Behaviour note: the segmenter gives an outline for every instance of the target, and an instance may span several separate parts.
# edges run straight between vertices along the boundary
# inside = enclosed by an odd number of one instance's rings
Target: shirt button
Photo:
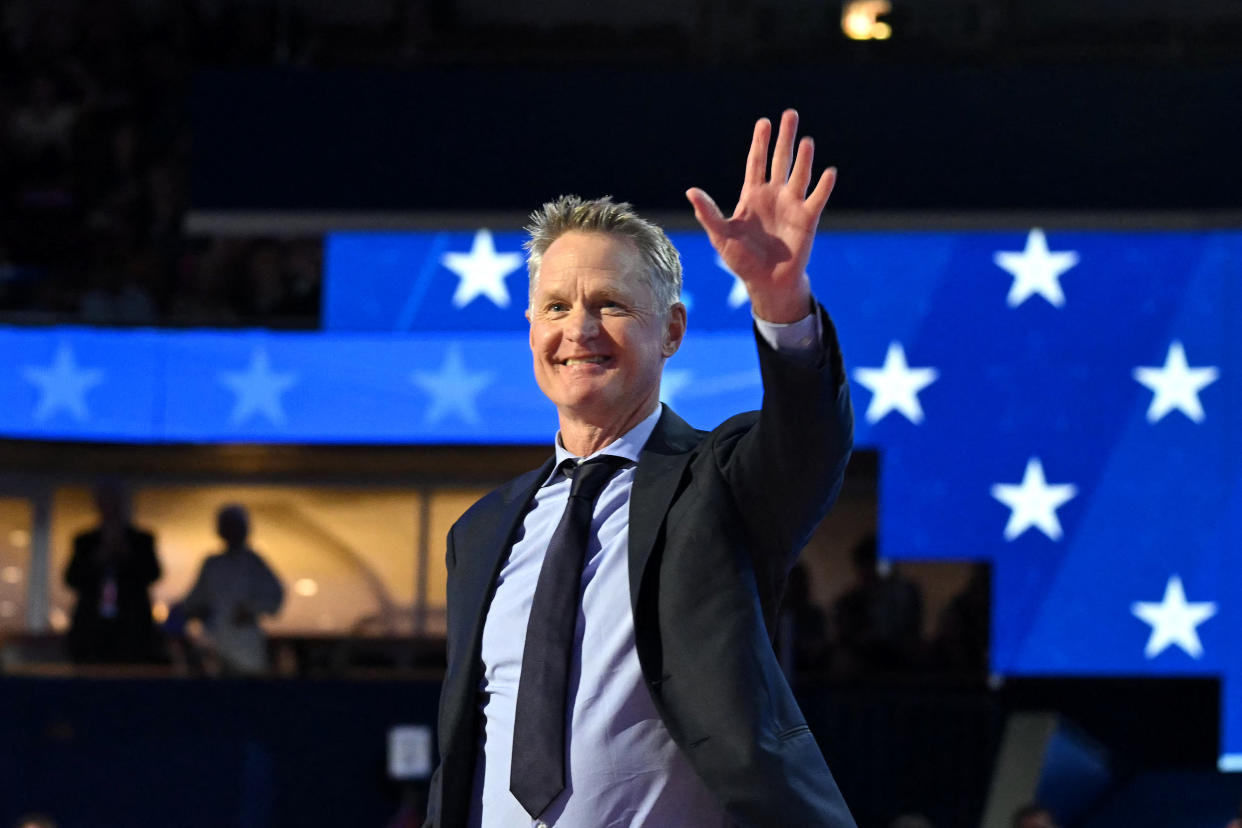
[[[534,828],[548,828],[548,824],[543,821],[539,821],[535,823]]]

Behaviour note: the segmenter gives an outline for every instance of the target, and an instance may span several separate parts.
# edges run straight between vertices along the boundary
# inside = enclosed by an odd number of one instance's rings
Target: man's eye
[[[568,306],[564,303],[556,302],[554,303],[550,303],[547,307],[548,312],[564,312],[568,310]]]

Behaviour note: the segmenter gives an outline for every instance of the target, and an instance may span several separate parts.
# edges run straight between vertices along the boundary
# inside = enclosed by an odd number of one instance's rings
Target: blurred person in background
[[[1012,824],[1013,828],[1059,828],[1057,821],[1050,810],[1038,803],[1030,803],[1018,809],[1014,814]]]
[[[74,537],[72,557],[64,575],[65,583],[78,594],[68,638],[70,657],[78,663],[131,663],[158,660],[159,642],[153,621],[149,587],[162,576],[153,535],[131,525],[128,493],[117,481],[104,481],[97,485],[94,494],[99,517],[99,526]]]
[[[854,548],[852,557],[858,584],[838,599],[834,606],[834,618],[837,634],[837,654],[843,671],[852,675],[892,674],[905,672],[918,665],[922,643],[922,594],[918,585],[895,572],[888,563],[878,558],[875,535],[869,535]]]
[[[15,824],[14,828],[57,828],[57,824],[55,820],[45,814],[37,813],[32,813],[21,816]]]
[[[934,824],[928,818],[921,814],[914,813],[900,815],[894,819],[888,828],[935,828]]]
[[[947,672],[978,676],[987,674],[989,651],[991,599],[991,569],[989,564],[977,562],[971,565],[971,573],[965,587],[952,598],[940,613],[936,636],[930,648],[932,666]]]
[[[1233,819],[1228,822],[1225,828],[1242,828],[1242,802],[1240,802],[1237,809],[1236,814]]]
[[[226,545],[224,551],[206,558],[190,592],[179,607],[179,615],[188,619],[202,619],[210,640],[209,645],[225,674],[256,674],[266,671],[268,664],[266,636],[259,623],[260,616],[277,614],[283,602],[284,592],[281,582],[267,564],[248,544],[250,522],[247,510],[237,503],[222,506],[217,515],[217,532]]]
[[[40,72],[30,79],[27,99],[13,111],[9,125],[12,146],[25,158],[32,159],[51,152],[59,164],[67,164],[72,152],[72,142],[73,130],[78,118],[78,107],[62,98],[57,80],[49,74]]]

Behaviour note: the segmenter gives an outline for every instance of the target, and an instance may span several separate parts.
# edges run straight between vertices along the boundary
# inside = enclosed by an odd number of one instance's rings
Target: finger
[[[806,205],[812,212],[817,222],[834,188],[837,175],[836,167],[830,167],[824,171],[815,187],[807,198]]]
[[[766,171],[768,147],[771,130],[771,122],[766,118],[761,118],[756,122],[753,134],[752,142],[747,159],[744,186],[753,186],[763,184],[766,178]]]
[[[726,234],[727,226],[727,220],[711,197],[704,191],[698,188],[691,188],[686,191],[686,196],[693,206],[696,218],[708,234],[713,243]]]
[[[797,132],[798,116],[796,110],[788,109],[783,112],[775,146],[770,177],[772,181],[783,184],[789,177],[794,145]]]
[[[814,150],[814,140],[808,136],[801,139],[796,157],[789,180],[789,184],[801,197],[805,197],[810,181],[813,166]]]

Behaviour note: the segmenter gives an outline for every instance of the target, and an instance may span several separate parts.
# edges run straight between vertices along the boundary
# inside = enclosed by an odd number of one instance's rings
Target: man
[[[440,767],[432,780],[429,826],[721,826],[729,824],[845,828],[855,825],[781,672],[771,642],[786,574],[839,489],[852,440],[852,416],[843,366],[830,320],[812,299],[806,268],[818,220],[834,184],[835,170],[827,169],[810,193],[813,145],[806,137],[794,152],[797,114],[783,114],[768,177],[769,121],[756,123],[738,207],[728,220],[701,189],[686,193],[718,253],[748,287],[765,389],[762,411],[736,416],[709,433],[694,430],[659,402],[660,373],[686,332],[678,255],[662,232],[618,203],[562,198],[535,214],[529,245],[530,337],[536,380],[559,412],[556,458],[483,498],[451,529],[448,540],[448,660],[439,721]],[[545,608],[554,604],[555,574],[584,498],[590,524],[572,584],[565,676],[545,649],[557,636]],[[610,475],[594,502],[577,491],[578,477]]]
[[[73,661],[81,663],[146,662],[156,660],[160,647],[153,620],[149,588],[161,575],[154,536],[131,525],[128,493],[119,482],[108,480],[97,484],[94,494],[100,520],[98,527],[74,537],[72,557],[64,575],[65,583],[78,594],[67,642]]]
[[[841,663],[836,666],[839,672],[858,675],[900,674],[919,665],[922,643],[922,594],[917,584],[882,563],[877,556],[876,538],[872,533],[855,546],[852,557],[857,584],[836,601],[833,608]]]
[[[250,524],[247,510],[239,504],[229,504],[220,508],[217,514],[217,533],[225,544],[225,550],[206,559],[190,592],[184,600],[181,609],[185,617],[203,619],[211,638],[212,649],[227,673],[244,675],[264,673],[268,665],[266,637],[258,622],[259,615],[276,615],[283,602],[283,586],[264,560],[248,546]]]

